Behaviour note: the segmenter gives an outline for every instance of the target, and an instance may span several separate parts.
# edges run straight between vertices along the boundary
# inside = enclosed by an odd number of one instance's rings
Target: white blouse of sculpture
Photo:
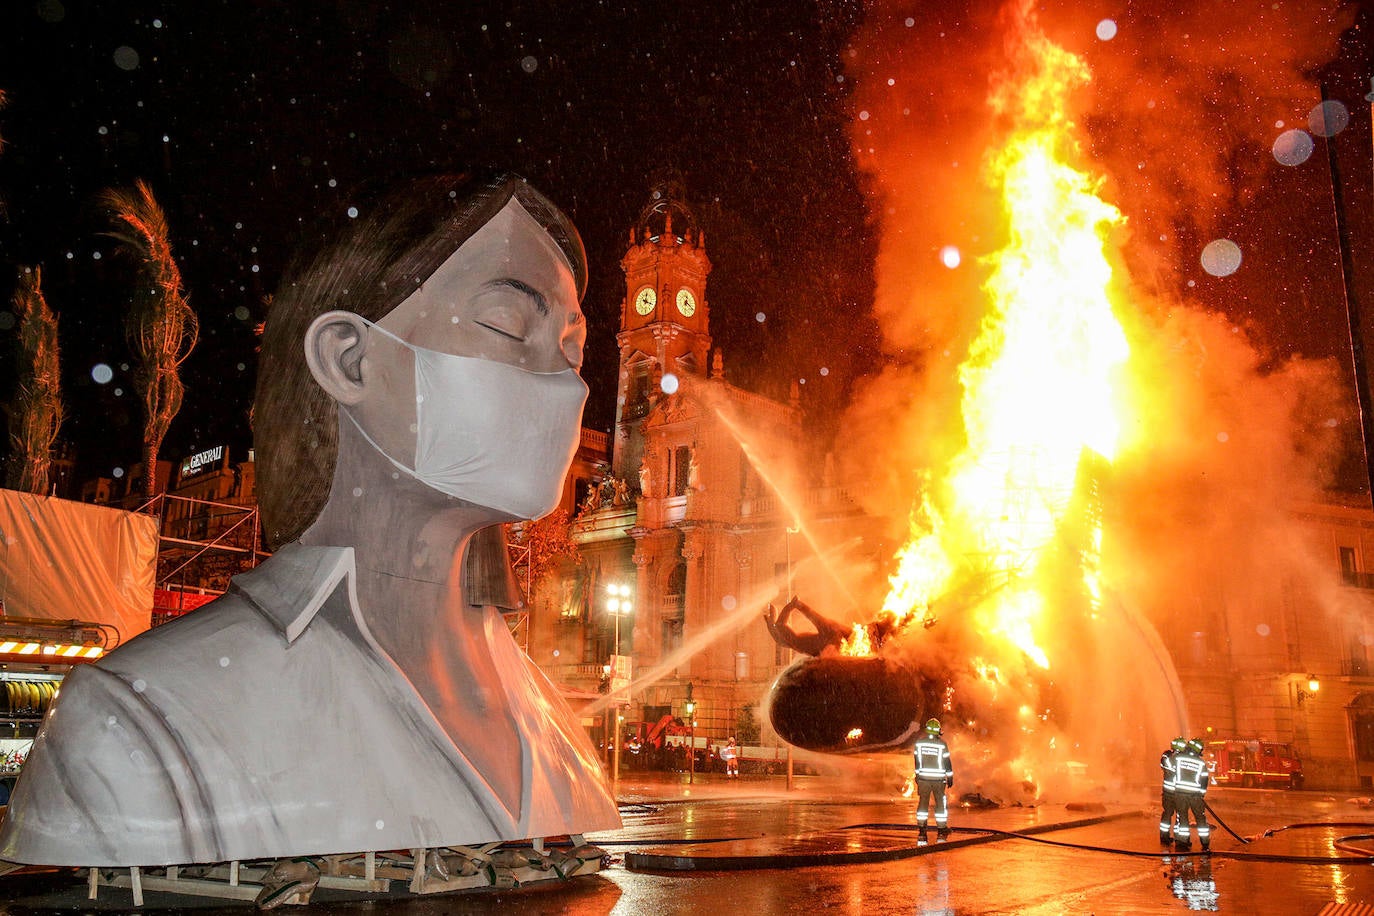
[[[319,315],[303,342],[312,377],[340,405],[338,453],[330,499],[301,539],[234,583],[222,599],[128,643],[97,664],[72,671],[41,730],[0,831],[0,860],[78,866],[154,865],[474,844],[609,829],[621,823],[590,742],[550,684],[515,644],[497,608],[466,603],[462,579],[464,549],[475,532],[496,523],[541,515],[555,506],[577,441],[586,389],[577,374],[585,332],[569,262],[535,220],[513,199],[408,297],[376,324],[344,310]]]

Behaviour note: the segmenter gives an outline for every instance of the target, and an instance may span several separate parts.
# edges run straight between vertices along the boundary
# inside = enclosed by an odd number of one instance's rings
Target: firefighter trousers
[[[928,825],[929,815],[933,807],[937,827],[942,829],[947,826],[948,816],[946,805],[946,778],[925,779],[917,777],[916,786],[918,799],[917,824],[923,826]]]
[[[1207,819],[1204,794],[1199,793],[1175,792],[1175,810],[1179,821],[1174,830],[1175,839],[1180,845],[1188,846],[1191,842],[1189,822],[1189,813],[1192,813],[1198,839],[1205,850],[1210,844],[1210,825]]]
[[[1176,815],[1175,793],[1169,789],[1161,789],[1161,817],[1159,827],[1161,841],[1168,841],[1171,837],[1172,828]]]

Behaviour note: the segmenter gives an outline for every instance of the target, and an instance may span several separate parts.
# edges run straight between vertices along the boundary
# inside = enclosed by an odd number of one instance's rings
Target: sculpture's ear
[[[334,310],[319,315],[309,326],[304,339],[305,356],[310,372],[318,384],[335,400],[346,405],[356,405],[363,397],[362,357],[366,348],[366,321],[360,316],[350,311]]]

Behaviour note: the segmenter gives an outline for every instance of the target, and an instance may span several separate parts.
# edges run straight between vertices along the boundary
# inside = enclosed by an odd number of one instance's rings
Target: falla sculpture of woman
[[[517,175],[493,174],[417,178],[377,196],[311,257],[289,271],[265,325],[254,413],[261,517],[275,554],[210,605],[134,639],[96,664],[73,670],[44,723],[0,829],[0,860],[70,866],[153,866],[481,844],[605,830],[621,824],[591,743],[552,686],[515,644],[500,614],[516,594],[498,525],[545,514],[556,506],[576,446],[587,389],[579,375],[586,329],[579,303],[586,286],[585,254],[574,227],[554,205]]]

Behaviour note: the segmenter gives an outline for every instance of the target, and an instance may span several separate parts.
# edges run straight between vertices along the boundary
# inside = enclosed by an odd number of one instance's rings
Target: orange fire
[[[1006,219],[1007,244],[984,259],[986,312],[957,374],[962,387],[963,448],[943,471],[933,474],[907,543],[900,551],[883,610],[902,621],[929,615],[936,598],[974,577],[994,578],[1006,585],[972,608],[977,629],[990,640],[998,638],[1044,669],[1051,660],[1036,638],[1046,600],[1035,578],[1040,564],[1062,535],[1070,511],[1078,513],[1078,563],[1084,595],[1096,602],[1100,521],[1082,506],[1085,471],[1113,458],[1123,424],[1117,396],[1118,373],[1128,356],[1128,342],[1109,297],[1112,269],[1107,253],[1107,237],[1123,218],[1118,210],[1099,196],[1101,182],[1083,169],[1067,100],[1091,79],[1084,61],[1051,43],[1039,29],[1027,3],[1020,7],[1016,72],[995,85],[988,100],[994,115],[1009,127],[1004,143],[987,158],[986,178],[1000,194]],[[868,630],[860,624],[843,646],[844,655],[872,653]]]

